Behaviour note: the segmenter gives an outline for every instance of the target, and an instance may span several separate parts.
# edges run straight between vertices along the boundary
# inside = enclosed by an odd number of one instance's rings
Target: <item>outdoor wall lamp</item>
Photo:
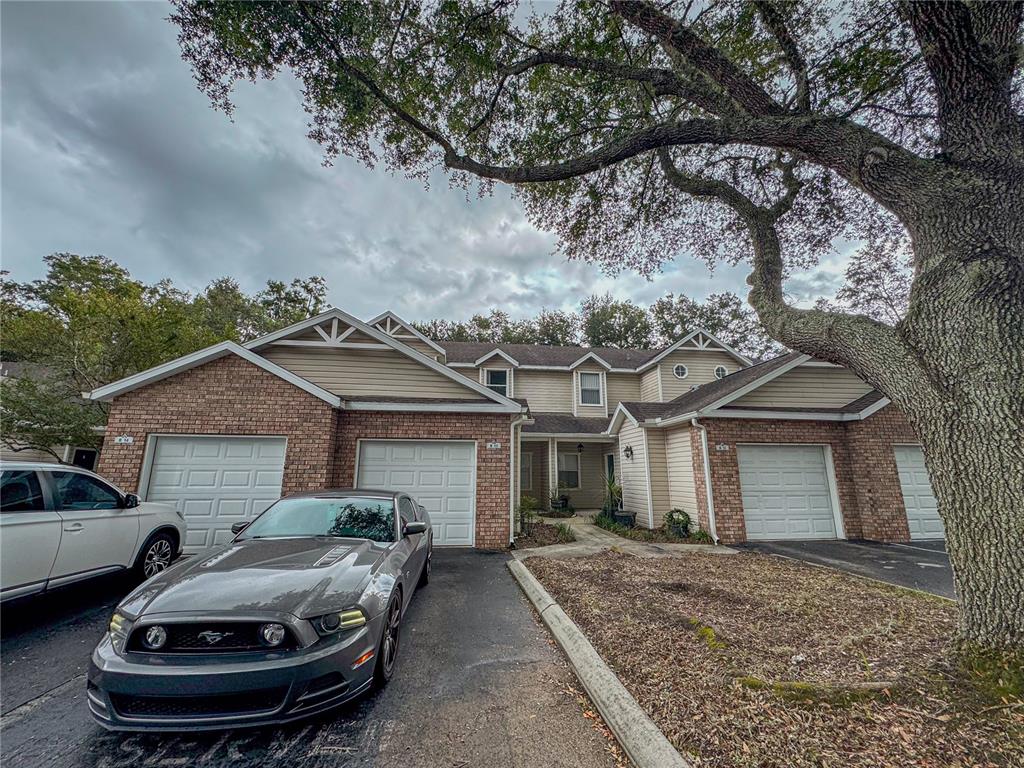
[[[634,454],[633,455],[633,450],[632,446],[628,445],[624,447],[624,456],[628,459],[632,459]]]
[[[577,452],[578,453],[582,454],[584,451],[584,445],[581,443],[579,443],[576,448]]]

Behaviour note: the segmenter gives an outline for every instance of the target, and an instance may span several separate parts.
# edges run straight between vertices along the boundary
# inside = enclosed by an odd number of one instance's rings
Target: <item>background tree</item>
[[[47,276],[29,283],[14,283],[4,273],[0,295],[0,359],[24,363],[18,376],[6,377],[0,397],[1,441],[11,449],[32,448],[53,453],[54,447],[66,444],[98,447],[102,436],[94,429],[106,423],[107,406],[81,399],[80,393],[226,339],[243,341],[299,320],[322,309],[325,291],[323,278],[293,281],[290,286],[274,281],[254,296],[245,295],[235,281],[222,277],[196,297],[175,287],[166,279],[150,286],[132,278],[128,271],[106,257],[58,253],[46,257]]]
[[[594,347],[649,348],[654,344],[653,329],[647,311],[629,301],[617,301],[607,294],[603,296],[591,296],[582,302],[580,312],[581,335],[586,345]]]
[[[684,295],[669,294],[655,301],[650,310],[655,333],[659,336],[662,344],[668,344],[699,328],[708,331],[738,351],[754,359],[764,359],[781,354],[785,350],[767,335],[756,315],[736,294],[728,292],[709,295],[704,302],[699,302]]]
[[[685,247],[705,258],[750,261],[750,301],[772,337],[787,346],[851,368],[887,395],[911,422],[922,443],[946,531],[961,606],[961,639],[987,646],[1024,646],[1024,353],[1024,123],[1020,112],[1021,2],[777,2],[752,0],[723,3],[571,2],[535,11],[508,3],[222,3],[176,0],[181,47],[202,88],[227,111],[233,82],[291,70],[301,82],[314,137],[327,150],[423,179],[441,164],[458,183],[478,176],[485,192],[494,181],[514,184],[532,222],[559,235],[561,253],[647,273]],[[855,240],[883,227],[911,234],[914,276],[908,313],[894,328],[860,314],[795,308],[785,301],[787,271],[812,263],[840,236]]]
[[[558,346],[572,346],[580,343],[579,317],[574,313],[569,313],[558,310],[550,310],[544,309],[539,313],[534,322],[536,331],[534,343]]]

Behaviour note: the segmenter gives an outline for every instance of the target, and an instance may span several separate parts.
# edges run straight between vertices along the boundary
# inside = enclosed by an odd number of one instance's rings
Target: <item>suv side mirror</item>
[[[425,533],[428,525],[424,522],[418,521],[414,521],[406,524],[403,530],[403,536],[408,536]]]
[[[141,501],[138,495],[130,493],[124,495],[123,502],[123,507],[126,509],[130,509],[138,507],[140,505]]]
[[[232,524],[231,529],[232,534],[237,534],[243,531],[249,525],[249,521],[244,521]]]

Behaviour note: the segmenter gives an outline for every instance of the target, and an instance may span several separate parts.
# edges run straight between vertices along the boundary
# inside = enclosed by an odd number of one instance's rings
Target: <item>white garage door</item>
[[[185,552],[194,552],[230,541],[232,523],[254,518],[281,496],[286,440],[281,438],[168,436],[156,438],[146,500],[173,503],[184,515],[188,529],[185,545]]]
[[[432,522],[435,545],[473,545],[476,485],[475,469],[476,465],[475,442],[429,441],[360,441],[357,484],[360,488],[406,491],[426,508]]]
[[[822,446],[761,445],[738,447],[741,492],[748,539],[828,539],[837,537],[824,451]]]
[[[945,539],[944,527],[938,512],[936,500],[933,493],[924,460],[922,449],[918,446],[894,446],[895,457],[906,510],[909,530],[911,539]]]

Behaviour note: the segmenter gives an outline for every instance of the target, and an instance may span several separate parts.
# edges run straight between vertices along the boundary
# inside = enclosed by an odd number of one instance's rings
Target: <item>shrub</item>
[[[691,519],[688,513],[678,508],[674,508],[665,515],[664,522],[664,526],[668,532],[673,533],[677,535],[688,536],[690,531]]]
[[[556,523],[555,526],[557,533],[557,538],[559,543],[570,543],[576,541],[575,536],[570,526],[565,523]]]

